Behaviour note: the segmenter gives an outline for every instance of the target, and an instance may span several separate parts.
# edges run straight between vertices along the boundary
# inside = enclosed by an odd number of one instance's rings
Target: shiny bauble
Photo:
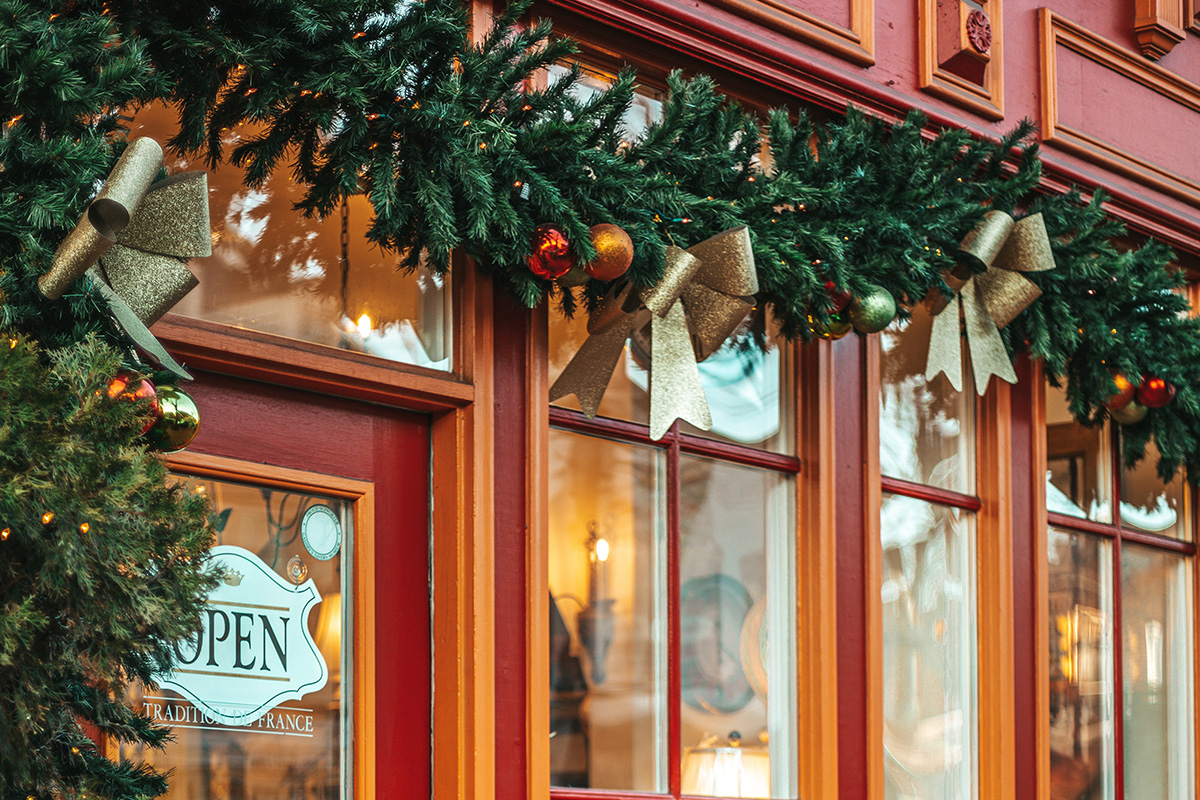
[[[895,300],[891,293],[882,287],[874,286],[864,294],[852,299],[847,307],[847,316],[854,329],[864,334],[880,332],[890,326],[896,317],[897,309]]]
[[[129,370],[120,370],[110,380],[107,387],[107,394],[109,398],[122,402],[138,403],[140,411],[145,415],[145,423],[140,433],[144,434],[154,423],[159,411],[159,401],[155,385],[144,377]]]
[[[634,253],[632,240],[622,228],[614,224],[602,223],[591,227],[589,231],[592,244],[596,252],[596,257],[584,266],[586,273],[594,279],[602,281],[611,281],[624,275],[631,265]]]
[[[837,340],[847,335],[853,328],[844,311],[828,315],[827,321],[822,323],[810,315],[808,319],[809,327],[816,336],[828,340]]]
[[[1123,425],[1132,425],[1142,421],[1147,416],[1149,408],[1136,401],[1132,401],[1119,408],[1111,410],[1110,414],[1113,420]]]
[[[555,279],[566,275],[575,265],[576,259],[570,248],[570,243],[565,233],[556,225],[547,223],[537,226],[531,242],[531,250],[528,260],[529,268],[536,276],[547,279]]]
[[[834,282],[831,280],[825,283],[824,287],[831,304],[831,310],[834,312],[840,312],[844,310],[851,301],[853,295],[847,290],[838,290]]]
[[[1115,411],[1124,408],[1134,400],[1138,386],[1122,374],[1113,371],[1112,376],[1117,392],[1102,404],[1111,411]]]
[[[1175,394],[1175,387],[1163,379],[1155,376],[1143,376],[1143,380],[1136,393],[1136,401],[1151,409],[1162,408],[1168,404]]]
[[[192,397],[178,387],[166,385],[158,388],[158,394],[160,409],[158,417],[145,435],[147,442],[154,450],[164,453],[172,453],[180,451],[190,444],[197,434],[199,426],[199,416],[198,407]]]

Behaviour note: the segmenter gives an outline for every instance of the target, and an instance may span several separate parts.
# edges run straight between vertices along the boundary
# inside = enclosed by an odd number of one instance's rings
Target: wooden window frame
[[[995,379],[975,404],[975,496],[881,475],[879,418],[881,347],[877,335],[865,346],[864,372],[866,425],[864,453],[865,469],[865,581],[867,628],[867,798],[880,800],[884,797],[883,752],[883,658],[882,601],[879,590],[882,572],[880,514],[884,492],[973,512],[976,516],[976,573],[978,748],[978,797],[982,800],[1012,800],[1016,797],[1015,756],[1014,604],[1012,391],[1010,385]]]

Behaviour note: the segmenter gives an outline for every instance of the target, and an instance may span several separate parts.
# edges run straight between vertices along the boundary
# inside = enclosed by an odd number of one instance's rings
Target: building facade
[[[162,754],[139,754],[177,769],[172,797],[635,798],[699,796],[916,800],[1032,798],[1158,800],[1196,797],[1195,494],[1180,477],[1164,487],[1150,463],[1124,469],[1117,426],[1079,427],[1036,363],[1021,359],[1016,386],[994,381],[983,395],[923,377],[927,316],[878,334],[798,345],[777,340],[766,354],[727,347],[701,366],[715,425],[706,433],[680,422],[658,441],[648,435],[647,356],[635,334],[594,420],[571,397],[549,403],[549,388],[587,333],[552,309],[523,310],[458,257],[448,277],[394,272],[394,258],[367,247],[368,201],[352,196],[336,217],[308,221],[290,211],[295,189],[283,175],[252,191],[231,166],[211,174],[215,254],[195,266],[202,283],[154,331],[195,373],[202,433],[171,465],[222,513],[221,544],[317,599],[283,622],[286,601],[230,584],[190,658],[214,666],[218,641],[259,662],[255,678],[204,690],[191,684],[139,697],[153,716],[175,726],[178,742]],[[1019,0],[553,0],[533,9],[580,42],[579,62],[597,87],[633,64],[643,85],[626,121],[631,136],[655,119],[670,71],[709,72],[732,98],[751,109],[806,109],[816,120],[836,120],[849,104],[894,121],[918,109],[930,123],[996,139],[1025,117],[1039,125],[1046,193],[1106,188],[1109,214],[1128,225],[1130,243],[1153,237],[1171,244],[1189,275],[1200,265],[1200,151],[1191,139],[1200,115],[1200,17],[1190,0],[1026,3]],[[299,671],[304,651],[315,659],[313,680],[275,695],[267,666]],[[169,114],[145,108],[134,132],[168,135]],[[309,632],[291,645],[276,638],[290,623]],[[482,30],[494,8],[479,3],[471,10]],[[254,707],[251,724],[230,709]]]

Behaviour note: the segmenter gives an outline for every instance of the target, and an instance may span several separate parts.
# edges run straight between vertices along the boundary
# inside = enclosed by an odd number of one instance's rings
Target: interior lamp
[[[593,684],[602,684],[606,677],[605,660],[614,635],[614,622],[613,605],[617,601],[609,596],[607,582],[607,564],[611,551],[609,541],[598,534],[598,526],[594,521],[588,525],[589,537],[585,542],[589,560],[589,579],[588,602],[577,617],[579,639],[587,653],[591,664],[591,678]]]
[[[328,666],[330,681],[335,685],[334,694],[334,703],[340,702],[341,682],[342,595],[337,592],[326,597],[321,603],[315,635],[315,641]]]
[[[699,747],[686,748],[682,764],[682,793],[686,795],[698,795],[737,798],[770,798],[770,770],[769,749],[763,745],[742,747],[740,733],[730,732],[728,745],[722,746],[716,736],[703,741]]]

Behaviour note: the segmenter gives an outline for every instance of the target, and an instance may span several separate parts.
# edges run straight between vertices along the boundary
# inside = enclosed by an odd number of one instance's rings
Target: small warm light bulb
[[[0,529],[0,541],[4,541],[8,539],[11,535],[11,527],[5,527],[2,529]]]
[[[359,335],[364,338],[370,335],[372,331],[372,319],[368,314],[364,313],[357,319],[357,327]]]
[[[78,529],[80,533],[85,534],[91,529],[89,523],[85,522],[79,525]]]
[[[48,525],[52,522],[55,516],[52,511],[47,511],[43,513],[41,519],[43,524]]]
[[[605,538],[600,538],[596,540],[595,549],[596,557],[599,562],[606,562],[609,556],[610,550],[610,546]]]

